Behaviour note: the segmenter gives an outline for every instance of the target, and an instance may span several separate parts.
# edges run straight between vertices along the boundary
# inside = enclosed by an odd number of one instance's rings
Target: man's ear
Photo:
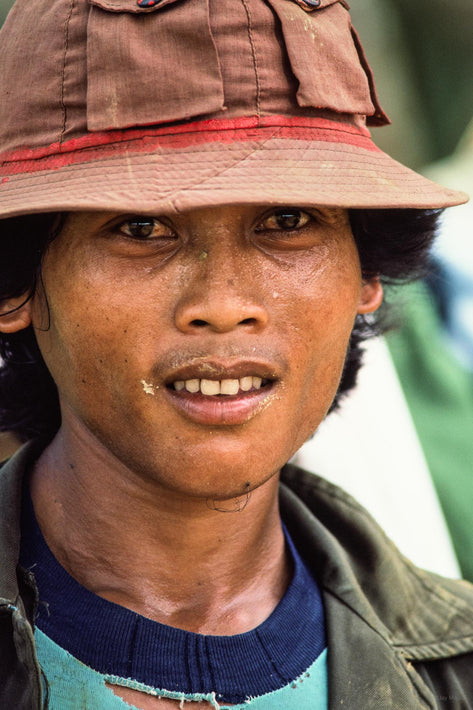
[[[7,333],[13,333],[28,327],[31,323],[31,299],[28,294],[22,294],[21,296],[10,298],[0,302],[0,332]]]
[[[357,312],[359,314],[364,314],[371,313],[377,310],[381,304],[383,299],[383,288],[378,277],[363,281],[362,291]]]

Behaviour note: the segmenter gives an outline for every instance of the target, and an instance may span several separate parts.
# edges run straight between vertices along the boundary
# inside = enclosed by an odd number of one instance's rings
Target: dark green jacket
[[[323,479],[288,465],[283,472],[281,490],[282,516],[299,550],[314,571],[323,592],[328,636],[329,709],[364,710],[473,709],[473,585],[447,580],[417,569],[400,554],[365,510],[348,495]],[[0,706],[3,710],[39,710],[41,706],[41,673],[36,659],[32,626],[34,615],[36,592],[32,576],[16,568],[19,550],[19,520],[22,476],[37,455],[37,447],[29,445],[21,450],[1,469],[0,476]]]

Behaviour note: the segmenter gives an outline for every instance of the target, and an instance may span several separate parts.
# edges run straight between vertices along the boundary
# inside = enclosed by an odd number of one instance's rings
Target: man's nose
[[[234,259],[226,260],[206,258],[200,269],[192,274],[183,290],[175,311],[175,323],[180,332],[191,333],[203,329],[218,333],[230,332],[236,328],[256,333],[264,329],[269,319],[268,313],[258,286],[257,279],[252,273],[247,260],[238,261]]]

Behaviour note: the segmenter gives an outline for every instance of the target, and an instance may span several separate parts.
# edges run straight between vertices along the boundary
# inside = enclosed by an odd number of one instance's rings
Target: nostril
[[[196,327],[201,328],[209,325],[209,322],[203,319],[193,319],[190,324]],[[253,326],[257,324],[257,319],[252,317],[240,320],[238,324],[243,325],[249,325]]]
[[[240,328],[246,332],[252,331],[256,332],[265,327],[268,317],[266,310],[261,306],[252,302],[248,303],[242,303],[242,299],[230,297],[222,297],[218,299],[202,300],[192,303],[182,302],[178,307],[175,314],[175,321],[178,328],[184,332],[192,332],[196,333],[200,331],[227,332]]]

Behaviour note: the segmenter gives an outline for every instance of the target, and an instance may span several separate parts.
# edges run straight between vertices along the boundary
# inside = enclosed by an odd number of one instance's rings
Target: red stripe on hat
[[[177,150],[201,144],[217,142],[227,144],[266,141],[270,139],[286,139],[340,143],[357,146],[370,151],[379,152],[366,128],[319,118],[269,116],[265,117],[245,117],[234,119],[216,119],[157,128],[144,128],[92,133],[60,143],[38,148],[23,148],[0,154],[2,163],[1,174],[8,175],[58,169],[65,166],[115,157],[120,155],[171,149]]]

